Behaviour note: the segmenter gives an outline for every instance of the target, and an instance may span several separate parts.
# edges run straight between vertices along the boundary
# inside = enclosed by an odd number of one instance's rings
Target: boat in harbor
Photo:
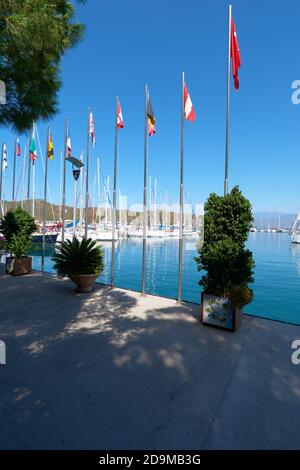
[[[300,244],[300,212],[299,212],[294,221],[291,231],[291,242]]]
[[[45,243],[48,244],[55,244],[57,241],[58,236],[58,232],[56,233],[50,232],[46,232],[45,235]],[[32,243],[35,244],[42,244],[43,242],[43,234],[39,233],[34,233],[32,236]]]

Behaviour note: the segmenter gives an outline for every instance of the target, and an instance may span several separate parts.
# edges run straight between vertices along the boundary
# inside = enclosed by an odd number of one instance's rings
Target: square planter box
[[[18,259],[17,259],[13,257],[7,257],[6,260],[6,273],[9,274],[16,276],[18,275],[31,274],[32,272],[32,258],[30,257],[25,257]]]
[[[204,325],[210,326],[224,330],[235,332],[241,320],[242,314],[241,310],[237,307],[233,307],[231,302],[228,298],[215,296],[202,293],[201,296],[201,320]]]

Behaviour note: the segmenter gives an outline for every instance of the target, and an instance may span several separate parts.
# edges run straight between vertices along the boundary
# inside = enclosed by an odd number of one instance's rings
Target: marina
[[[247,245],[254,255],[256,261],[254,291],[254,298],[252,303],[243,310],[248,314],[294,324],[300,324],[300,245],[292,244],[289,233],[250,233]],[[177,299],[177,289],[178,240],[163,240],[159,239],[148,239],[146,279],[146,293]],[[136,239],[120,240],[116,246],[116,263],[115,282],[118,287],[140,292],[141,286],[142,240]],[[194,258],[197,254],[197,241],[192,239],[185,239],[184,243],[183,274],[183,300],[197,304],[200,303],[201,290],[198,284],[201,275],[198,271]],[[98,281],[105,284],[110,285],[111,279],[111,242],[102,243],[105,250],[105,268]],[[50,245],[46,253],[45,270],[53,273],[51,257],[53,250]],[[35,269],[41,270],[41,251],[33,252]]]
[[[33,466],[43,461],[63,465],[100,465],[104,463],[131,468],[146,464],[202,464],[271,463],[273,458],[287,466],[289,455],[263,451],[300,450],[300,267],[299,124],[300,83],[294,46],[299,35],[300,4],[293,0],[282,6],[270,0],[236,2],[173,1],[92,2],[85,0],[4,0],[0,2],[0,301],[0,468],[10,463]],[[300,461],[300,454],[291,453],[290,457]]]

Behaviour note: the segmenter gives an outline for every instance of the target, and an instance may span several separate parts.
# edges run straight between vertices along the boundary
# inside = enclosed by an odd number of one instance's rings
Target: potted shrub
[[[31,274],[32,270],[32,258],[26,255],[31,244],[31,240],[29,236],[22,231],[13,235],[9,244],[8,243],[8,248],[13,256],[7,258],[6,268],[6,272],[15,276],[18,275]]]
[[[253,276],[254,263],[251,252],[245,246],[253,220],[251,204],[242,194],[236,185],[228,195],[222,197],[212,193],[205,204],[204,231],[204,243],[196,260],[199,271],[205,271],[199,283],[203,289],[201,301],[201,320],[205,324],[233,331],[237,328],[241,314],[241,310],[244,306],[252,301],[253,293],[248,284],[254,283]]]
[[[97,242],[90,239],[83,238],[81,242],[74,237],[73,240],[67,240],[61,243],[57,246],[55,255],[53,256],[54,268],[59,276],[67,276],[77,285],[76,292],[79,293],[84,293],[91,292],[93,284],[99,275],[103,271],[104,265],[103,259],[104,257],[104,252],[102,247],[97,245]]]
[[[6,257],[6,272],[10,274],[31,274],[32,260],[27,254],[31,241],[31,237],[36,228],[35,220],[31,215],[20,207],[18,207],[14,210],[9,210],[0,222],[0,233],[4,236],[5,243],[10,255]]]

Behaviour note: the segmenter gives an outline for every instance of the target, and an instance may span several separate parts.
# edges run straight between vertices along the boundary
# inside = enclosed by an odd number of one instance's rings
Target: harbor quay
[[[235,334],[206,327],[199,321],[199,306],[192,304],[177,305],[174,300],[148,295],[144,297],[135,292],[98,285],[90,295],[74,294],[74,285],[68,280],[35,271],[31,276],[12,277],[4,274],[4,266],[0,264],[0,339],[6,353],[5,362],[0,365],[0,395],[1,449],[154,449],[297,449],[300,445],[298,426],[300,418],[300,369],[294,347],[300,336],[300,327],[244,315],[240,327]]]

